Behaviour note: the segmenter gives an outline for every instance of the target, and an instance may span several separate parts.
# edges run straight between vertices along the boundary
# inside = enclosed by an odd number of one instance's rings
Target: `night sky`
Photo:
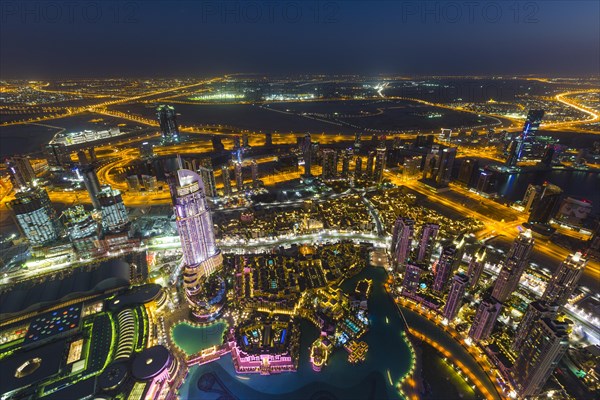
[[[269,74],[309,73],[410,74],[532,74],[577,75],[598,74],[600,69],[600,1],[427,1],[388,1],[364,3],[355,1],[233,1],[109,2],[37,1],[27,2],[4,0],[0,4],[0,77],[38,79],[77,77],[151,77],[200,76],[239,72],[255,72]]]

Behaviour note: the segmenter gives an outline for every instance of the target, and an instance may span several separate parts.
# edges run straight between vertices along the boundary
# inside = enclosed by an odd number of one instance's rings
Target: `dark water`
[[[551,171],[537,171],[513,174],[508,174],[501,176],[499,180],[498,193],[506,199],[513,202],[518,200],[522,200],[529,184],[535,184],[540,185],[547,182],[551,183],[560,187],[566,195],[579,198],[585,198],[592,201],[595,213],[600,212],[600,173],[596,172],[592,172],[568,170],[553,170]]]
[[[301,325],[301,351],[298,372],[267,376],[253,375],[236,375],[229,354],[216,362],[191,368],[187,380],[180,390],[180,397],[188,399],[206,399],[209,394],[198,389],[197,382],[204,374],[213,373],[234,396],[240,399],[364,399],[369,398],[380,399],[387,398],[394,399],[401,398],[395,386],[411,366],[411,357],[408,345],[401,336],[404,326],[395,304],[384,290],[383,283],[386,278],[385,270],[378,268],[368,268],[342,285],[345,292],[353,291],[357,280],[365,278],[373,279],[374,283],[369,305],[371,312],[371,330],[362,338],[370,345],[366,362],[354,366],[347,362],[347,352],[343,349],[337,349],[328,361],[328,365],[319,373],[313,371],[309,361],[309,348],[320,332],[311,324],[303,321]],[[388,378],[388,370],[394,385],[390,385]]]

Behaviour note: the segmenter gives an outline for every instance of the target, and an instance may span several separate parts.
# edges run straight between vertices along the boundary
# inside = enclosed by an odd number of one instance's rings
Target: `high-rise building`
[[[563,191],[557,186],[547,182],[543,184],[541,194],[538,200],[533,205],[528,222],[535,223],[546,224],[553,217]]]
[[[233,137],[233,149],[236,150],[240,149],[241,147],[241,139],[239,135],[237,135]]]
[[[372,180],[373,178],[373,173],[374,161],[376,156],[376,152],[374,151],[370,151],[368,155],[367,160],[366,167],[364,173],[367,179]]]
[[[529,263],[529,257],[534,245],[534,240],[529,229],[518,235],[507,254],[500,272],[494,284],[492,296],[503,304],[517,288],[520,280]]]
[[[467,275],[469,279],[469,283],[471,288],[476,287],[478,283],[484,268],[484,262],[486,255],[486,247],[482,246],[474,253],[469,263],[468,268]]]
[[[249,148],[249,134],[247,133],[242,133],[242,146],[245,148]]]
[[[7,168],[14,188],[18,190],[24,190],[31,186],[36,177],[35,173],[28,158],[23,156],[12,156],[6,162]]]
[[[313,148],[311,138],[311,136],[308,132],[304,137],[301,143],[301,151],[303,156],[304,162],[304,176],[307,177],[313,176],[311,175],[312,157],[312,152]]]
[[[342,168],[341,175],[342,179],[348,179],[350,176],[350,159],[352,154],[350,150],[343,150],[341,154],[342,164]]]
[[[158,190],[158,182],[156,177],[151,175],[142,175],[142,183],[144,187],[147,192],[153,192]]]
[[[548,318],[544,318],[535,323],[526,339],[516,360],[511,370],[511,374],[514,381],[514,386],[520,398],[533,397],[539,395],[543,387],[567,350],[569,343],[568,324],[559,322]]]
[[[526,149],[531,147],[531,143],[538,130],[544,115],[544,110],[529,110],[522,132],[516,139],[510,142],[507,152],[506,166],[515,166],[526,153]]]
[[[192,308],[192,312],[197,315],[197,310],[203,307],[202,301],[199,297],[202,287],[202,282],[204,278],[210,275],[222,267],[222,255],[216,244],[211,214],[206,199],[202,180],[199,175],[189,170],[181,169],[177,171],[175,186],[174,210],[183,253],[184,273],[184,284],[187,300]]]
[[[231,182],[230,177],[230,173],[228,164],[224,164],[221,168],[223,184],[224,187],[223,192],[224,196],[230,196],[232,193]]]
[[[258,188],[260,186],[259,173],[258,162],[257,164],[256,160],[252,160],[251,165],[251,172],[252,184],[254,188]]]
[[[91,165],[79,165],[78,168],[79,173],[81,176],[93,206],[97,209],[100,209],[100,204],[98,199],[98,195],[101,190],[101,186],[96,173],[95,168]]]
[[[52,167],[63,167],[71,164],[72,162],[69,151],[64,143],[52,143],[44,146],[44,154],[49,166]]]
[[[455,318],[457,313],[459,309],[463,298],[468,285],[469,279],[465,274],[460,273],[454,275],[448,296],[443,310],[443,314],[445,318],[451,321]]]
[[[160,126],[162,137],[163,143],[177,143],[179,140],[179,132],[178,125],[176,119],[176,115],[175,110],[173,106],[165,105],[161,105],[157,107],[157,115]]]
[[[451,274],[454,268],[457,261],[457,251],[454,245],[444,247],[440,256],[440,257],[435,266],[433,290],[440,292],[444,290],[448,283]]]
[[[525,193],[522,203],[525,212],[529,213],[532,207],[539,199],[541,195],[542,189],[540,185],[529,184]]]
[[[440,158],[436,168],[434,178],[436,183],[440,186],[447,186],[450,181],[455,158],[456,158],[456,148],[447,147],[442,150],[440,154]]]
[[[270,133],[266,133],[265,136],[265,146],[269,147],[273,145],[272,140],[272,134]]]
[[[386,165],[387,151],[385,146],[385,142],[381,141],[383,142],[378,146],[376,150],[375,167],[373,176],[373,180],[377,183],[381,183],[383,181],[383,177]]]
[[[357,156],[355,163],[354,178],[356,179],[360,179],[362,175],[362,158],[359,156]]]
[[[408,218],[398,217],[394,225],[391,244],[391,249],[392,259],[396,268],[404,266],[410,255],[411,248],[414,231],[414,220]]]
[[[140,156],[142,159],[146,159],[150,158],[154,156],[154,149],[152,144],[148,142],[143,142],[140,146],[139,150],[140,152]]]
[[[420,282],[420,278],[423,271],[420,266],[416,265],[417,264],[407,263],[402,284],[402,289],[407,292],[414,293],[416,292],[419,286]]]
[[[511,347],[513,351],[518,352],[520,351],[522,346],[529,335],[534,325],[543,318],[549,318],[553,319],[556,315],[558,311],[558,305],[539,300],[532,302],[529,304],[525,313],[519,324],[512,343]]]
[[[90,163],[88,158],[87,155],[84,150],[79,150],[78,152],[77,150],[77,155],[78,163],[81,165],[86,165]]]
[[[562,262],[557,271],[554,272],[542,296],[542,300],[555,303],[562,307],[566,305],[577,286],[577,284],[583,273],[588,260],[582,258],[582,253],[578,252],[568,256],[565,261]]]
[[[98,222],[93,218],[91,213],[85,211],[84,206],[78,205],[68,209],[63,212],[65,219],[65,226],[71,242],[76,250],[81,251],[90,251],[96,248],[96,244],[100,237],[100,228]]]
[[[414,156],[412,157],[406,157],[404,160],[403,166],[404,174],[408,176],[414,176],[418,174],[420,172],[422,160],[422,156]]]
[[[497,192],[497,177],[496,173],[492,170],[484,169],[480,169],[479,174],[476,185],[476,190],[481,193],[485,193],[489,194]]]
[[[123,230],[129,222],[128,214],[123,202],[121,194],[119,190],[113,189],[109,186],[104,186],[97,197],[102,217],[102,226],[105,231],[111,232],[115,232]]]
[[[134,191],[140,191],[141,187],[140,181],[138,175],[131,175],[126,178],[129,190]]]
[[[239,192],[243,191],[243,186],[244,188],[243,181],[243,172],[242,165],[239,161],[234,164],[234,169],[236,185],[237,191]]]
[[[356,155],[359,151],[361,147],[362,139],[361,141],[362,133],[358,132],[356,133],[355,134],[354,148],[354,152]]]
[[[458,182],[467,187],[471,187],[475,180],[476,174],[479,169],[479,163],[477,159],[468,158],[463,160],[460,166],[459,172],[457,180]]]
[[[422,226],[421,235],[417,249],[416,262],[428,264],[429,263],[434,249],[436,237],[439,230],[439,225],[434,223],[427,223]]]
[[[204,187],[206,192],[206,196],[211,197],[217,197],[216,182],[214,170],[212,166],[212,162],[210,158],[206,158],[201,161],[201,165],[198,167],[198,171],[204,184]]]
[[[492,332],[502,307],[501,303],[492,297],[488,297],[481,302],[477,310],[471,327],[468,333],[468,336],[475,341],[486,340]]]
[[[61,224],[45,189],[38,187],[16,193],[16,198],[8,203],[9,208],[13,210],[18,225],[21,231],[31,244],[35,246],[39,245],[43,245],[58,239],[61,233]]]
[[[322,180],[328,180],[335,179],[337,174],[337,152],[333,149],[322,149]]]

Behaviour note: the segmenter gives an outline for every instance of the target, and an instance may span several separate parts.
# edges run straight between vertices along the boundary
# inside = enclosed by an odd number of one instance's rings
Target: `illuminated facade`
[[[468,268],[467,275],[469,279],[469,284],[471,288],[476,287],[478,283],[484,268],[485,259],[486,255],[486,248],[482,246],[480,249],[478,249],[471,259],[469,263]]]
[[[386,165],[387,156],[387,152],[384,141],[382,141],[376,150],[375,166],[373,179],[377,184],[382,182],[385,169]]]
[[[587,260],[583,258],[581,253],[577,252],[577,253],[569,255],[566,260],[562,262],[557,271],[555,271],[542,296],[542,300],[555,303],[562,307],[567,304],[581,277],[587,264]]]
[[[222,267],[222,256],[215,242],[213,223],[204,192],[204,185],[199,175],[192,171],[184,169],[177,170],[174,203],[174,211],[177,218],[176,222],[183,252],[184,274],[184,285],[188,301],[193,309],[200,307],[199,297],[202,287],[203,279]]]
[[[36,176],[30,161],[27,157],[19,156],[14,156],[7,159],[6,163],[10,176],[12,183],[14,188],[19,189],[25,189],[31,186],[36,177]]]
[[[175,143],[179,141],[179,132],[177,123],[175,110],[173,106],[165,105],[160,105],[157,109],[157,116],[160,126],[162,137],[163,142],[168,143]]]
[[[548,318],[543,318],[536,323],[528,336],[512,369],[512,376],[515,382],[515,387],[520,397],[526,397],[539,395],[544,385],[557,366],[560,360],[568,348],[568,324],[552,320]]]
[[[114,232],[119,231],[125,228],[129,222],[129,219],[127,211],[124,205],[120,191],[107,186],[100,191],[97,197],[102,216],[102,226],[105,231]]]
[[[453,279],[449,293],[444,307],[443,312],[444,317],[451,321],[455,318],[460,306],[469,282],[469,278],[463,274],[456,274]]]
[[[535,301],[529,304],[526,312],[520,322],[514,337],[511,347],[516,352],[520,351],[532,328],[537,322],[544,318],[554,318],[558,310],[558,306],[555,304],[551,304],[545,301]]]
[[[322,149],[322,180],[328,180],[335,179],[337,174],[337,152],[333,149]]]
[[[61,226],[56,213],[44,188],[35,188],[27,191],[16,193],[16,199],[7,204],[13,211],[18,224],[21,230],[24,235],[33,246],[42,245],[58,239],[61,233]]]
[[[435,267],[433,290],[440,292],[444,290],[448,284],[449,278],[452,272],[457,261],[457,251],[455,246],[451,245],[444,248],[437,263]]]
[[[395,223],[392,236],[391,249],[392,258],[396,266],[400,267],[404,265],[408,259],[410,255],[411,248],[414,231],[414,219],[399,217]]]
[[[513,292],[517,289],[520,279],[528,265],[530,254],[533,248],[534,242],[530,231],[526,230],[518,235],[508,253],[501,270],[495,282],[492,294],[494,298],[503,303],[508,299]]]
[[[432,223],[428,223],[422,226],[421,235],[417,249],[416,261],[418,262],[429,263],[434,248],[435,242],[439,229],[439,225]]]
[[[503,305],[493,298],[485,298],[480,304],[475,315],[472,325],[468,333],[468,336],[475,341],[485,340],[490,336]]]

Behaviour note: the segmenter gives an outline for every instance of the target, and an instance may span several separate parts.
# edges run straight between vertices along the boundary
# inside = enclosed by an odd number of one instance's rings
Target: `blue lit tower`
[[[527,143],[530,143],[535,136],[538,130],[544,115],[544,110],[529,110],[522,132],[516,140],[512,141],[509,145],[506,163],[507,166],[515,166],[522,157]]]
[[[200,298],[203,280],[222,267],[223,260],[221,253],[216,245],[211,215],[207,202],[204,189],[204,185],[199,175],[192,171],[180,168],[177,172],[174,193],[174,210],[183,253],[184,272],[183,277],[186,296],[195,316],[204,313],[201,309],[206,306]]]
[[[177,143],[179,140],[179,132],[178,125],[176,119],[176,115],[174,107],[169,105],[161,105],[157,107],[157,117],[159,122],[162,135],[162,139],[164,143]]]

